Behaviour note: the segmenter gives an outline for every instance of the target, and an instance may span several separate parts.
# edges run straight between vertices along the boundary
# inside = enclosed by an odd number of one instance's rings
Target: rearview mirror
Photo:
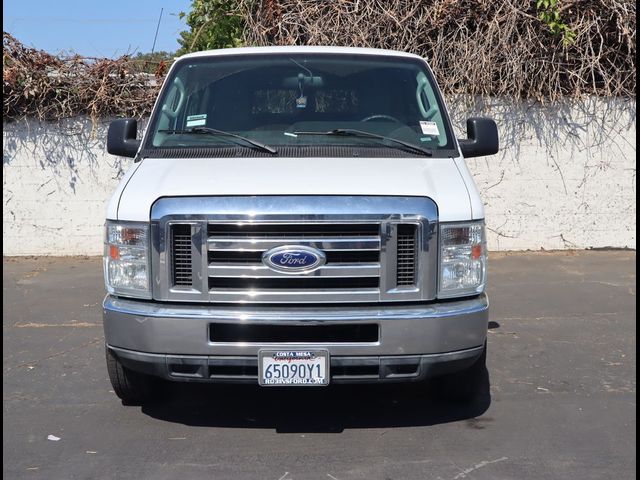
[[[499,150],[499,141],[496,123],[492,119],[479,117],[468,118],[466,123],[467,131],[467,139],[458,139],[461,151],[464,157],[468,158],[496,154]]]
[[[324,86],[324,82],[323,77],[317,76],[307,76],[301,73],[297,76],[293,77],[287,77],[283,79],[282,87],[291,88],[306,87],[315,88],[320,88]]]
[[[136,139],[137,131],[137,121],[134,119],[118,119],[110,123],[108,131],[107,142],[107,150],[110,154],[127,157],[135,157],[141,142]]]

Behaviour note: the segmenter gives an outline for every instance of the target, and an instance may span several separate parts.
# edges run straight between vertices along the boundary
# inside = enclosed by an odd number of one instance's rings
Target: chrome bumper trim
[[[108,296],[103,303],[105,337],[108,344],[120,348],[151,353],[185,355],[254,356],[263,345],[245,342],[229,343],[215,343],[210,341],[210,324],[223,323],[269,325],[337,325],[367,323],[376,323],[379,329],[378,341],[370,343],[286,343],[287,347],[315,348],[327,347],[331,355],[349,356],[422,355],[469,349],[485,343],[488,320],[488,301],[485,295],[464,300],[418,305],[386,305],[357,307],[351,306],[268,307],[167,304],[122,299]]]
[[[103,309],[116,313],[148,317],[203,318],[214,320],[270,321],[286,320],[288,324],[298,323],[303,324],[313,320],[328,321],[388,320],[433,317],[445,317],[455,315],[467,315],[484,311],[488,308],[488,297],[483,294],[479,296],[460,300],[420,305],[402,306],[398,305],[362,306],[309,307],[295,306],[284,308],[276,306],[263,307],[255,306],[214,306],[206,304],[191,305],[145,302],[115,297],[108,295],[104,298]]]

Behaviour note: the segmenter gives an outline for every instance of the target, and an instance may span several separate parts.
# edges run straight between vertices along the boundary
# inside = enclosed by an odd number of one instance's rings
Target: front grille
[[[396,284],[399,286],[415,286],[416,270],[417,236],[417,230],[416,225],[404,224],[398,226],[397,253],[397,273]]]
[[[151,214],[153,298],[158,301],[228,304],[325,304],[426,301],[435,299],[437,288],[437,206],[429,198],[368,196],[222,196],[218,197],[200,197],[162,198],[155,202]],[[280,270],[262,259],[265,253],[283,246],[301,250],[316,249],[324,255],[317,267],[307,271]]]
[[[179,224],[171,226],[172,263],[172,284],[176,286],[191,287],[193,283],[192,248],[192,243],[191,226]]]

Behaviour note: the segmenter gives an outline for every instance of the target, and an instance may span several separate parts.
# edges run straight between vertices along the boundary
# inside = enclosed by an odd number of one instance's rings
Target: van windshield
[[[146,136],[145,156],[153,156],[163,150],[206,150],[208,155],[215,156],[215,150],[224,147],[254,149],[268,153],[270,148],[282,156],[296,156],[296,147],[313,147],[322,156],[322,147],[367,148],[367,152],[397,150],[396,156],[415,156],[421,153],[441,157],[454,155],[455,146],[442,100],[426,64],[418,59],[405,57],[353,54],[270,54],[228,55],[182,59],[175,65],[165,83]],[[225,134],[202,134],[206,129],[220,131]]]

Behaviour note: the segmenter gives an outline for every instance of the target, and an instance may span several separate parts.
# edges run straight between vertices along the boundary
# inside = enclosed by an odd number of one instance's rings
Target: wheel
[[[483,390],[487,385],[487,371],[486,366],[487,344],[485,343],[483,351],[479,358],[469,367],[464,370],[451,374],[445,375],[435,379],[435,386],[437,394],[441,399],[457,402],[467,402],[476,398]]]
[[[374,120],[386,120],[402,124],[402,122],[396,118],[390,115],[382,114],[375,114],[364,118],[359,121],[364,122],[366,122]]]
[[[157,383],[153,377],[130,370],[123,366],[114,354],[107,348],[106,351],[106,361],[109,378],[115,393],[125,404],[132,404],[139,405],[149,401],[152,397]]]

